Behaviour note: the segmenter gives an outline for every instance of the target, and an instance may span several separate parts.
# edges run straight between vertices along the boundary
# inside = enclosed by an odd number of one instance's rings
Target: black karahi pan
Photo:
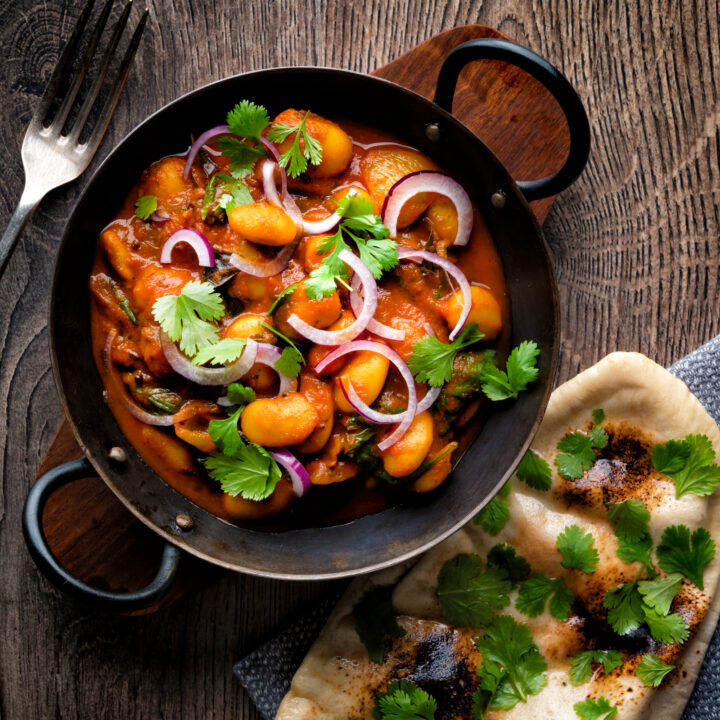
[[[64,412],[86,457],[48,471],[31,489],[24,510],[24,532],[29,551],[44,574],[68,594],[114,610],[129,611],[152,605],[171,587],[183,551],[234,571],[282,579],[318,580],[366,573],[404,561],[439,543],[470,520],[506,482],[527,449],[541,421],[554,379],[559,340],[558,294],[547,246],[528,202],[559,193],[583,170],[589,151],[589,123],[576,92],[557,70],[532,51],[504,40],[480,38],[454,48],[442,65],[433,102],[389,81],[344,70],[309,67],[282,68],[246,73],[219,81],[189,93],[161,109],[133,130],[103,162],[77,203],[65,229],[57,257],[49,318],[53,370]],[[539,378],[517,401],[495,404],[485,421],[474,425],[466,448],[448,481],[424,502],[407,502],[344,524],[325,527],[300,527],[275,533],[231,524],[202,509],[170,487],[142,461],[103,402],[103,387],[94,363],[91,345],[88,280],[98,237],[150,161],[185,150],[190,132],[197,135],[223,118],[228,106],[244,97],[266,106],[272,115],[287,107],[309,107],[321,115],[349,118],[396,135],[428,155],[465,187],[488,225],[502,261],[512,307],[512,344],[531,338],[540,345]],[[457,77],[467,62],[481,59],[502,60],[526,70],[548,88],[565,112],[571,135],[570,154],[560,172],[540,180],[516,183],[498,158],[469,130],[450,114]],[[97,474],[139,520],[167,541],[158,575],[147,588],[131,594],[114,594],[88,586],[64,570],[50,552],[42,527],[42,510],[49,495],[68,481]]]

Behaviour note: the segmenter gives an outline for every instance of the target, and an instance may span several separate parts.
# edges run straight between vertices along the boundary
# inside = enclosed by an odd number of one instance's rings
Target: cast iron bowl
[[[49,320],[53,370],[64,411],[85,457],[46,473],[31,489],[24,511],[24,533],[31,555],[48,578],[71,595],[117,610],[139,609],[155,602],[171,585],[182,550],[231,570],[280,579],[326,579],[361,574],[402,562],[439,543],[470,520],[507,481],[534,436],[546,406],[554,377],[559,339],[558,297],[552,266],[543,236],[528,201],[558,193],[576,178],[586,162],[589,146],[588,122],[580,100],[565,78],[535,53],[505,40],[486,39],[467,42],[449,54],[441,68],[434,103],[387,80],[343,70],[308,67],[270,69],[233,76],[193,91],[161,109],[133,130],[103,162],[80,197],[66,226],[57,257]],[[174,490],[144,464],[102,401],[103,389],[91,350],[88,282],[97,238],[150,161],[185,150],[189,138],[218,123],[238,98],[249,98],[267,107],[271,116],[287,107],[309,107],[320,114],[349,118],[388,131],[424,152],[465,187],[486,220],[502,260],[512,304],[512,344],[533,338],[541,349],[538,380],[516,401],[496,404],[483,426],[477,426],[449,481],[427,502],[402,504],[348,523],[321,528],[307,527],[270,532],[233,525],[198,507]],[[455,86],[460,71],[471,59],[500,59],[523,68],[542,82],[555,95],[567,117],[572,145],[565,166],[553,177],[517,184],[494,154],[470,131],[450,114]],[[97,473],[133,514],[167,541],[158,576],[149,586],[135,593],[117,594],[92,588],[65,571],[50,552],[42,528],[42,510],[48,496],[62,484]],[[122,447],[128,459],[120,463],[108,456],[110,448]],[[176,524],[179,515],[191,522]]]

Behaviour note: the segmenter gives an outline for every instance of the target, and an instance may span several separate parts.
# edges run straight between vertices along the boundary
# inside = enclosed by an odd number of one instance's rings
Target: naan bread
[[[411,568],[395,568],[354,580],[296,674],[275,720],[342,720],[371,718],[375,695],[394,679],[405,678],[421,684],[438,702],[437,720],[471,718],[471,696],[477,684],[476,671],[482,660],[473,643],[478,633],[468,628],[456,628],[445,623],[435,594],[439,569],[457,554],[476,552],[484,559],[489,549],[499,542],[509,543],[530,562],[533,571],[564,578],[577,600],[567,622],[558,622],[547,612],[532,620],[514,609],[515,591],[510,606],[502,611],[529,625],[535,641],[548,664],[546,688],[509,711],[490,711],[488,719],[578,720],[572,705],[587,698],[604,696],[620,708],[620,718],[678,719],[689,696],[717,620],[720,602],[717,591],[720,555],[705,570],[705,592],[685,581],[673,606],[689,623],[691,638],[684,646],[659,644],[647,635],[640,634],[614,642],[613,647],[625,652],[626,662],[607,676],[597,671],[589,683],[574,687],[569,680],[570,657],[587,648],[607,649],[608,633],[598,633],[596,618],[605,616],[601,600],[608,589],[635,578],[639,566],[624,564],[616,555],[617,543],[602,494],[615,503],[636,497],[651,510],[651,531],[656,545],[665,526],[683,523],[692,530],[703,525],[720,544],[719,494],[703,498],[688,494],[676,500],[674,484],[654,470],[646,455],[652,445],[692,433],[707,435],[720,457],[720,430],[683,383],[646,357],[635,353],[613,353],[554,392],[532,448],[552,465],[558,441],[568,432],[588,429],[593,408],[604,408],[610,441],[593,468],[577,481],[566,481],[556,475],[550,491],[535,491],[514,477],[510,497],[511,519],[496,538],[471,524],[426,554]],[[371,662],[353,627],[352,606],[375,585],[394,585],[393,604],[407,635],[388,642],[387,658],[381,667]],[[592,532],[601,559],[593,575],[562,568],[555,538],[569,524],[576,524]],[[678,667],[658,689],[647,688],[633,672],[643,653],[652,652]]]

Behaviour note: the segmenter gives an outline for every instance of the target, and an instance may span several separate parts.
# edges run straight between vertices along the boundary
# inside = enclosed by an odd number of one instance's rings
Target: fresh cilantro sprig
[[[150,194],[138,198],[135,204],[135,214],[139,219],[146,220],[157,210],[157,196]]]
[[[602,665],[606,675],[624,663],[624,656],[620,651],[614,650],[588,650],[579,653],[571,659],[570,681],[574,685],[580,685],[586,683],[591,679],[593,672],[592,664]]]
[[[567,480],[578,479],[595,464],[595,449],[602,449],[607,445],[608,439],[607,433],[598,423],[604,419],[604,412],[600,409],[592,412],[595,422],[587,435],[580,432],[572,432],[565,435],[558,444],[557,448],[560,452],[556,457],[554,461],[560,475]]]
[[[653,542],[649,527],[650,513],[641,501],[634,499],[630,499],[621,503],[611,504],[608,516],[613,524],[618,545],[617,556],[626,563],[639,562],[644,565],[649,576],[655,574],[651,557]]]
[[[635,669],[635,673],[647,687],[658,687],[666,676],[668,674],[675,669],[676,665],[668,665],[662,662],[655,653],[646,653]]]
[[[487,559],[488,567],[493,568],[498,571],[501,576],[510,581],[513,586],[528,579],[531,572],[531,568],[526,558],[517,554],[516,550],[511,545],[504,543],[498,543],[488,552]]]
[[[478,670],[480,684],[473,697],[473,713],[475,717],[481,719],[485,717],[489,709],[508,710],[514,707],[520,702],[526,702],[529,695],[537,695],[547,683],[546,670],[548,665],[534,642],[528,626],[505,615],[497,615],[485,629],[485,633],[476,640],[476,646],[484,660]]]
[[[299,283],[293,283],[284,289],[274,300],[270,307],[266,313],[266,316],[271,316],[282,301],[286,297],[291,293],[298,287]]]
[[[339,256],[342,250],[352,251],[345,238],[351,239],[355,243],[360,258],[376,279],[380,279],[383,273],[395,267],[399,261],[396,242],[389,237],[389,230],[374,213],[372,201],[368,198],[350,193],[337,202],[337,211],[341,220],[335,233],[321,238],[317,247],[317,254],[327,254],[320,266],[311,271],[309,279],[305,283],[306,294],[312,299],[327,297],[335,291],[337,282],[346,286],[349,276],[347,268]]]
[[[655,445],[651,451],[651,460],[655,469],[671,478],[675,485],[677,499],[689,493],[701,496],[711,495],[720,483],[720,466],[714,463],[716,455],[708,436],[688,434],[683,440],[671,440],[664,444]]]
[[[444,564],[438,575],[438,585],[436,593],[446,621],[459,626],[479,627],[489,624],[492,620],[494,612],[507,606],[510,602],[508,595],[513,585],[492,567],[484,570],[482,561],[477,554],[459,554]]]
[[[577,703],[573,706],[576,713],[581,720],[611,720],[617,716],[618,712],[618,708],[610,703],[608,699],[604,697],[598,698],[589,698],[583,701]]]
[[[274,368],[281,374],[291,378],[297,377],[300,371],[301,367],[305,362],[303,354],[292,340],[271,325],[260,320],[260,325],[289,344],[282,350],[281,356],[274,362]]]
[[[517,398],[519,393],[527,388],[529,384],[537,379],[538,374],[537,361],[540,351],[535,341],[523,341],[511,351],[506,363],[506,370],[502,371],[494,365],[487,363],[480,369],[481,387],[486,396],[493,401],[501,401],[512,398]]]
[[[203,365],[207,363],[214,365],[223,365],[234,362],[242,356],[248,341],[244,338],[223,338],[213,344],[200,348],[192,360],[193,364],[198,365]]]
[[[643,602],[649,607],[654,609],[663,616],[669,614],[672,602],[680,590],[682,583],[682,575],[678,574],[673,574],[666,577],[652,580],[638,581],[638,591],[643,597]]]
[[[573,524],[565,528],[558,536],[556,542],[557,547],[563,558],[561,562],[562,567],[569,569],[578,569],[588,574],[592,573],[597,566],[599,559],[598,552],[594,546],[594,538],[591,532],[585,532],[578,526]]]
[[[232,175],[236,180],[246,176],[252,172],[255,162],[266,154],[262,146],[258,147],[252,146],[237,137],[230,135],[219,136],[217,143],[219,151],[230,161],[229,169]]]
[[[398,623],[392,603],[392,588],[388,586],[380,586],[366,593],[353,607],[353,614],[356,631],[360,639],[367,649],[370,659],[377,664],[383,664],[385,650],[384,641],[384,636],[399,637],[405,636],[405,631]]]
[[[228,386],[226,394],[229,402],[235,405],[240,405],[254,401],[256,398],[256,392],[250,387],[237,382],[233,382]]]
[[[550,489],[552,482],[552,475],[550,467],[546,460],[533,450],[531,449],[526,452],[517,468],[516,473],[518,478],[532,488],[544,491]]]
[[[404,680],[391,682],[384,693],[379,694],[376,698],[373,713],[374,720],[434,720],[437,709],[437,704],[434,698],[415,684]]]
[[[322,160],[322,144],[308,132],[306,124],[310,111],[307,111],[299,124],[295,126],[280,122],[273,124],[267,135],[269,140],[276,143],[283,143],[290,135],[296,134],[290,147],[280,158],[280,165],[286,168],[290,177],[295,178],[307,171],[308,161],[317,167]]]
[[[506,483],[496,496],[477,514],[473,520],[473,524],[480,525],[489,535],[496,536],[501,532],[510,518],[510,505],[507,497],[510,492],[510,484]]]
[[[194,356],[199,349],[218,342],[218,328],[209,321],[221,319],[224,314],[222,298],[208,282],[190,281],[184,286],[179,294],[160,297],[153,305],[153,316],[163,330],[173,342],[179,343],[180,348],[187,356]]]
[[[561,622],[567,620],[574,598],[573,593],[567,587],[562,578],[549,579],[545,574],[535,574],[520,586],[515,604],[516,609],[531,618],[537,617],[544,612],[546,604],[549,600],[549,611],[552,617]]]
[[[482,340],[484,335],[478,328],[476,323],[470,322],[464,327],[456,338],[451,343],[444,343],[434,335],[426,335],[413,345],[412,352],[407,361],[408,366],[418,382],[426,383],[435,387],[440,387],[449,381],[452,377],[454,360],[459,351]]]
[[[662,534],[661,541],[656,550],[658,563],[663,570],[670,573],[676,572],[682,574],[702,590],[704,589],[704,571],[707,566],[714,558],[716,549],[715,543],[710,534],[705,528],[698,528],[691,534],[688,527],[682,524],[667,527]]]
[[[267,111],[263,106],[254,103],[248,100],[243,100],[228,112],[226,119],[227,126],[230,133],[240,136],[252,141],[257,145],[260,145],[260,136],[263,131],[270,123]]]

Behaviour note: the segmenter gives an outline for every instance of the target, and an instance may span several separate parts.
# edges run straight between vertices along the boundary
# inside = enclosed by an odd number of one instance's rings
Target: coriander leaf
[[[667,644],[674,643],[683,643],[689,638],[689,630],[688,625],[683,616],[678,613],[673,613],[666,615],[662,615],[656,610],[643,604],[644,619],[647,624],[653,638],[659,642]]]
[[[578,569],[589,574],[593,572],[597,566],[599,558],[598,553],[594,546],[594,539],[592,533],[583,531],[578,525],[571,525],[566,527],[564,531],[558,535],[556,545],[563,557],[561,563],[562,567],[570,569]]]
[[[375,279],[379,279],[385,271],[390,270],[398,264],[398,253],[396,248],[397,244],[394,240],[387,238],[378,239],[374,238],[363,239],[356,236],[352,235],[357,247],[360,258],[370,271]]]
[[[152,307],[153,316],[163,330],[173,342],[179,342],[180,349],[188,356],[194,356],[199,348],[218,342],[218,329],[208,321],[220,319],[225,314],[221,296],[215,292],[213,286],[206,282],[190,281],[182,289],[178,295],[169,295],[158,298]]]
[[[551,616],[562,622],[567,620],[574,598],[573,594],[567,587],[562,578],[551,579],[543,574],[535,574],[520,586],[515,605],[516,609],[532,618],[536,617],[543,613],[548,597],[550,601],[549,609]]]
[[[606,592],[603,601],[603,605],[608,611],[608,622],[619,635],[626,635],[640,627],[644,619],[642,598],[637,590],[636,583],[622,584]]]
[[[229,385],[226,393],[229,401],[234,405],[239,405],[251,402],[256,399],[256,392],[250,387],[237,382],[234,382]]]
[[[668,573],[677,572],[682,574],[703,591],[704,587],[703,575],[705,567],[712,561],[715,555],[715,544],[709,532],[704,528],[698,528],[691,535],[688,527],[682,524],[668,527],[664,530],[661,541],[656,550],[659,566]]]
[[[582,720],[612,720],[618,713],[618,708],[613,706],[604,696],[596,699],[590,698],[577,703],[573,706],[577,715]]]
[[[509,580],[513,586],[527,579],[530,575],[531,569],[529,564],[523,556],[517,555],[515,548],[507,544],[500,543],[496,545],[488,552],[487,559],[488,566],[496,569],[502,577]]]
[[[525,390],[528,384],[537,378],[538,372],[536,365],[540,351],[535,341],[523,341],[511,351],[506,364],[506,372],[494,366],[488,365],[481,369],[482,390],[491,401],[499,401],[518,397],[519,392]]]
[[[590,437],[578,432],[566,434],[559,442],[556,448],[561,452],[556,457],[554,462],[561,476],[568,480],[580,479],[585,471],[591,469],[595,462],[595,454]]]
[[[240,358],[244,351],[247,343],[246,338],[232,338],[226,337],[210,345],[200,348],[192,361],[194,365],[203,365],[209,362],[213,365],[223,365],[234,362]]]
[[[632,541],[623,536],[617,537],[618,544],[617,555],[620,559],[627,563],[639,562],[644,565],[649,575],[654,575],[655,573],[652,563],[651,553],[653,544],[652,537],[648,531],[638,541]]]
[[[432,386],[439,387],[450,380],[453,370],[453,364],[455,357],[460,350],[483,339],[484,335],[479,330],[476,323],[472,322],[465,326],[455,340],[450,343],[443,343],[434,335],[427,335],[415,343],[412,348],[412,353],[406,362],[418,382],[425,382]]]
[[[660,660],[654,653],[648,653],[643,656],[641,661],[635,669],[635,673],[647,687],[655,687],[659,686],[667,674],[675,669],[676,665],[667,665]]]
[[[676,497],[679,498],[688,493],[703,496],[712,494],[720,482],[720,466],[714,463],[715,455],[711,442],[705,435],[696,435],[688,434],[683,441],[670,441],[664,445],[656,445],[651,451],[651,459],[656,470],[669,476],[673,481],[676,487]],[[684,464],[680,464],[684,456]]]
[[[157,210],[157,196],[150,194],[138,198],[135,204],[135,214],[139,219],[146,220]]]
[[[460,554],[444,564],[438,575],[437,595],[445,618],[448,622],[460,626],[480,627],[489,623],[493,617],[493,611],[506,607],[509,603],[508,594],[512,587],[510,582],[499,577],[496,571],[491,568],[484,572],[481,559],[475,554]]]
[[[366,593],[353,607],[353,615],[357,634],[367,650],[371,660],[377,664],[382,664],[384,659],[384,636],[401,637],[405,635],[405,630],[398,625],[392,603],[392,588],[388,586],[380,586]]]
[[[595,423],[599,425],[605,420],[605,414],[603,409],[594,409],[592,412],[592,416]]]
[[[591,445],[594,448],[602,449],[608,444],[608,436],[606,431],[599,425],[594,425],[591,429],[588,435]]]
[[[635,542],[641,540],[649,531],[649,527],[650,513],[646,507],[641,501],[635,499],[631,499],[623,502],[611,505],[608,516],[615,526],[615,533],[617,537],[621,537],[631,542]]]
[[[659,472],[666,474],[674,474],[679,472],[684,468],[691,453],[691,447],[685,440],[669,440],[666,444],[656,444],[651,450],[650,455],[653,466]]]
[[[593,673],[592,668],[592,664],[602,664],[606,675],[616,668],[623,664],[624,658],[621,652],[614,650],[589,650],[578,653],[571,660],[570,678],[573,685],[580,685],[588,682],[591,678]]]
[[[262,132],[269,124],[269,119],[267,111],[264,107],[247,100],[242,100],[240,103],[236,104],[234,108],[228,112],[226,122],[230,133],[259,142],[259,138]]]
[[[548,490],[552,484],[552,476],[549,464],[537,453],[530,448],[523,457],[516,471],[517,477],[522,481],[526,482],[528,486],[540,490]]]
[[[253,169],[255,162],[266,154],[262,147],[253,147],[237,137],[231,136],[220,136],[217,140],[217,145],[222,154],[230,161],[229,169],[236,179],[248,175]]]
[[[242,445],[235,454],[231,457],[215,452],[205,459],[204,463],[211,478],[220,483],[222,490],[232,496],[240,496],[249,500],[260,501],[265,499],[273,493],[278,482],[281,478],[281,472],[277,464],[265,449],[253,443],[247,443]]]
[[[293,283],[284,289],[275,299],[269,309],[266,313],[266,316],[271,316],[277,307],[283,299],[295,290],[299,285],[299,283]]]
[[[336,281],[341,281],[350,277],[346,266],[339,256],[343,249],[351,250],[343,239],[341,230],[339,229],[334,235],[327,236],[321,239],[317,247],[318,253],[330,253],[323,260],[320,266],[311,271],[309,278],[304,281],[304,288],[307,296],[311,299],[319,299],[323,297],[329,297],[336,289]]]
[[[377,696],[373,712],[373,720],[434,720],[437,709],[437,704],[434,698],[422,689],[410,682],[403,680],[390,683],[385,692]]]
[[[344,218],[343,223],[348,229],[367,233],[377,239],[388,237],[389,231],[378,216],[374,214],[373,202],[367,197],[355,194],[347,194],[337,202],[337,212]]]
[[[281,356],[274,362],[274,368],[281,374],[291,378],[297,377],[304,362],[304,358],[297,348],[290,346],[286,346],[282,351]]]
[[[479,683],[477,688],[473,694],[471,710],[475,720],[484,720],[500,683],[505,673],[502,667],[496,663],[489,661],[484,661],[478,669],[477,673],[479,678]]]
[[[545,672],[548,666],[534,642],[528,626],[517,622],[511,617],[504,615],[496,615],[487,627],[484,634],[476,640],[476,646],[483,658],[483,664],[492,663],[502,670],[497,683],[497,688],[489,704],[489,708],[506,710],[512,708],[519,702],[525,702],[528,696],[538,694],[547,683]],[[486,675],[496,676],[500,674],[490,666],[491,670]],[[479,674],[483,681],[482,665]]]
[[[245,443],[238,429],[238,423],[240,419],[243,408],[238,408],[228,418],[211,420],[208,425],[208,433],[215,444],[221,452],[229,457],[236,457]]]
[[[307,131],[306,122],[310,113],[308,110],[301,121],[296,127],[285,123],[277,123],[273,124],[267,136],[272,142],[282,142],[294,133],[295,137],[290,148],[281,155],[279,164],[287,169],[288,175],[294,179],[307,170],[308,159],[312,165],[318,166],[322,160],[322,144]],[[300,142],[302,137],[303,147]]]
[[[249,189],[241,180],[233,180],[222,185],[223,194],[218,200],[217,206],[222,209],[228,214],[238,206],[252,204],[254,201]]]
[[[638,582],[638,591],[643,597],[644,604],[656,610],[662,615],[668,615],[673,600],[680,590],[682,583],[682,575],[678,574],[674,574],[666,577],[653,580],[647,580]]]
[[[507,500],[499,496],[497,496],[490,501],[475,517],[473,521],[475,525],[480,525],[486,532],[493,536],[498,535],[504,527],[510,518],[510,506]]]

